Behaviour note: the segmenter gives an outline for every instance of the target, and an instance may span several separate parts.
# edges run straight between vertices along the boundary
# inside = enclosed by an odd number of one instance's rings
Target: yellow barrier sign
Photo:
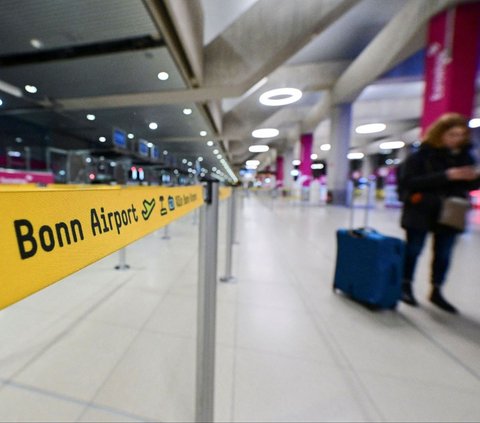
[[[37,189],[14,191],[0,191],[0,309],[12,304],[29,295],[98,260],[183,216],[203,204],[203,188],[199,186],[169,188],[159,187],[146,187],[102,189]]]
[[[232,193],[232,188],[230,187],[220,187],[219,192],[219,198],[220,200],[224,200],[230,197]]]

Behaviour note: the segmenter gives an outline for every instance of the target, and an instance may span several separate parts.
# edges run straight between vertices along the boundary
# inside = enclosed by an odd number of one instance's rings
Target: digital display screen
[[[116,147],[125,149],[126,147],[127,149],[127,138],[126,133],[118,129],[114,129],[113,132],[113,142]]]
[[[159,159],[159,149],[157,147],[153,147],[151,151],[151,157],[154,159]]]
[[[144,140],[140,139],[139,141],[138,148],[138,152],[140,155],[148,157],[149,153],[149,151],[148,142]]]
[[[162,183],[165,184],[169,184],[171,181],[171,176],[168,174],[163,174],[162,177]]]

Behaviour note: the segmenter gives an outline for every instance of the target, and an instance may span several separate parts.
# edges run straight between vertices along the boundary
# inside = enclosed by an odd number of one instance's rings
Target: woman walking
[[[406,231],[406,251],[402,290],[402,301],[413,306],[418,306],[412,287],[417,260],[423,249],[428,233],[433,233],[433,258],[431,268],[431,280],[432,290],[429,298],[432,303],[443,310],[452,313],[457,313],[457,309],[445,299],[442,292],[456,239],[461,230],[439,223],[443,200],[449,197],[468,199],[469,191],[480,186],[479,172],[475,169],[475,162],[470,150],[468,121],[461,115],[450,113],[442,116],[429,127],[419,150],[408,157],[399,169],[399,180],[400,194],[404,204],[401,221],[401,225]]]

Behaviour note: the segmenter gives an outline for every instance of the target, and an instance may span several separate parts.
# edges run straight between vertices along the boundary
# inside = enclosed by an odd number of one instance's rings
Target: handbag
[[[442,200],[441,212],[437,223],[447,226],[451,227],[460,231],[464,231],[466,226],[466,221],[467,213],[470,207],[470,203],[467,199],[460,197],[447,197]]]

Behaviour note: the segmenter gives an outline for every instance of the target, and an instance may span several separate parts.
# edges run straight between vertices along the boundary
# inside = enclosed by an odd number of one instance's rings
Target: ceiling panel
[[[406,3],[408,0],[364,0],[358,5],[354,7],[339,19],[296,54],[286,63],[291,64],[297,64],[339,60],[352,60],[363,50],[378,33],[388,21],[394,17]]]
[[[143,35],[159,35],[150,17],[141,0],[1,0],[0,5],[0,55],[6,55],[38,51],[31,44],[32,39],[38,39],[47,50],[70,46],[95,43],[118,39],[123,39]]]
[[[53,98],[70,98],[171,90],[184,88],[185,84],[179,74],[166,48],[162,47],[149,49],[145,51],[136,51],[119,53],[83,58],[0,68],[0,78],[9,83],[22,89],[27,85],[35,85],[39,91],[35,94],[24,94],[38,99],[46,97]],[[170,77],[165,81],[158,80],[157,74],[162,71],[169,73]]]

